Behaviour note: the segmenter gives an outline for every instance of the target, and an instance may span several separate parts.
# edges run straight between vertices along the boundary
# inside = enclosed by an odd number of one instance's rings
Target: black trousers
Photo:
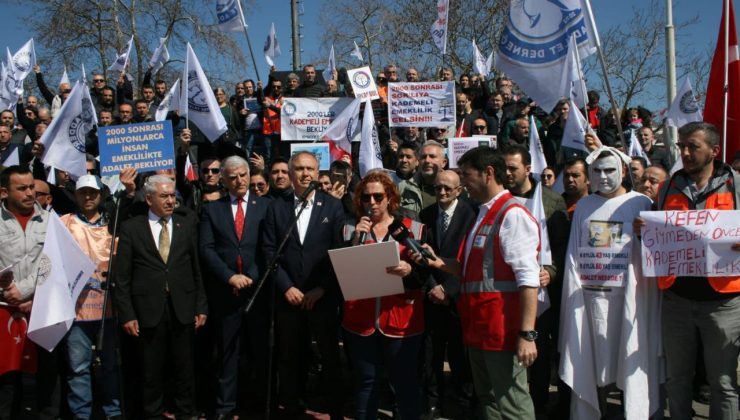
[[[173,414],[180,415],[194,415],[194,363],[193,359],[194,337],[194,323],[181,324],[177,319],[170,301],[167,306],[162,319],[154,328],[141,328],[137,343],[137,348],[140,361],[142,382],[141,390],[144,418],[160,418],[165,410],[164,405],[164,366],[169,359],[173,366]]]
[[[330,405],[329,413],[332,418],[340,418],[343,406],[343,385],[341,372],[338,336],[339,319],[337,312],[321,311],[309,311],[290,308],[286,309],[282,308],[276,311],[276,325],[278,348],[278,366],[280,399],[289,411],[301,411],[298,402],[302,399],[305,377],[304,373],[307,367],[300,352],[305,348],[304,344],[312,335],[316,340],[321,357],[324,387],[327,393],[326,398]]]

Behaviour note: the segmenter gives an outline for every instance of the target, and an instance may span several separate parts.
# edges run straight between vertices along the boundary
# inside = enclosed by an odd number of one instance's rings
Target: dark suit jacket
[[[197,226],[195,218],[190,214],[177,211],[172,216],[172,236],[169,256],[167,263],[162,260],[155,243],[146,215],[133,218],[121,224],[120,234],[114,268],[116,283],[115,300],[120,323],[137,320],[140,328],[155,327],[160,321],[168,303],[164,285],[169,285],[170,295],[177,319],[182,324],[194,323],[195,314],[207,314],[207,304],[201,278],[197,244]]]
[[[462,242],[468,232],[475,222],[476,214],[469,202],[465,200],[459,199],[444,238],[440,238],[438,222],[440,211],[439,205],[435,204],[424,209],[420,213],[420,219],[427,227],[427,233],[428,243],[440,257],[456,258]],[[441,284],[447,294],[454,299],[459,293],[459,280],[456,276],[434,269],[427,284],[428,289]]]
[[[341,299],[337,280],[327,250],[343,247],[342,229],[345,223],[345,215],[341,202],[333,197],[317,190],[304,243],[300,243],[297,227],[294,228],[278,261],[278,266],[274,276],[280,295],[291,287],[295,287],[305,293],[318,286],[324,288],[325,294],[317,303],[313,310],[335,310]],[[295,212],[294,195],[276,197],[272,202],[267,212],[263,240],[266,261],[270,261],[275,254],[280,242],[290,227],[290,221],[294,218]],[[280,296],[279,301],[284,309],[288,303]]]
[[[237,260],[240,255],[242,259],[243,274],[257,282],[263,273],[265,261],[262,251],[262,237],[263,222],[271,200],[250,193],[247,197],[244,228],[241,242],[237,239],[230,195],[203,206],[199,225],[200,239],[200,253],[203,265],[205,284],[212,310],[221,313],[228,313],[239,308],[252,293],[256,285],[241,291],[237,297],[228,282],[231,277],[237,273]]]

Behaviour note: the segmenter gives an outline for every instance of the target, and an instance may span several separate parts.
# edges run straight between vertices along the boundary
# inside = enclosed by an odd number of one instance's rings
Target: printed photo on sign
[[[623,222],[602,221],[597,221],[593,220],[589,222],[589,246],[596,248],[608,248],[620,246],[622,245],[622,238]]]
[[[319,170],[330,170],[331,157],[328,143],[322,143],[295,143],[291,144],[291,156],[292,156],[300,152],[308,152],[314,155],[317,159],[319,163]]]

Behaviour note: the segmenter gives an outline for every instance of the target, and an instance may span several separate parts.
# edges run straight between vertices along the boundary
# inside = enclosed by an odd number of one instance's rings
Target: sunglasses
[[[267,184],[264,182],[260,182],[258,183],[254,183],[250,184],[250,188],[255,189],[263,189],[265,188]]]
[[[371,199],[378,203],[383,201],[385,199],[386,195],[383,193],[373,193],[371,194],[363,193],[360,198],[363,203],[370,203]]]
[[[215,174],[220,174],[220,168],[203,168],[202,171],[204,174],[208,174],[208,173],[216,175]]]
[[[434,131],[439,132],[445,132],[448,130],[446,129],[434,129]]]
[[[104,82],[104,79],[94,79],[93,82],[97,83],[101,83]]]

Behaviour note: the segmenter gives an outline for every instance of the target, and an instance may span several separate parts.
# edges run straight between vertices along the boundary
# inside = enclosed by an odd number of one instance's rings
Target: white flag
[[[541,175],[544,170],[547,166],[547,162],[544,155],[543,148],[535,122],[534,116],[530,115],[529,145],[529,150],[531,158],[531,168],[530,172],[537,175]]]
[[[677,172],[682,169],[683,169],[683,166],[682,159],[679,157],[675,162],[670,170],[670,176],[672,176]]]
[[[40,141],[44,146],[44,153],[41,160],[45,164],[67,172],[75,178],[86,174],[85,145],[86,136],[95,124],[95,112],[90,101],[85,99],[85,94],[90,95],[83,84],[76,82],[69,96],[40,139]]]
[[[282,54],[281,52],[277,37],[276,36],[275,26],[272,22],[270,31],[265,42],[264,49],[263,49],[266,61],[269,66],[274,66],[274,59]]]
[[[243,12],[241,7],[240,0],[217,0],[216,8],[219,28],[221,31],[228,32],[238,32],[243,31],[246,27],[246,23]]]
[[[575,33],[569,39],[567,57],[566,55],[564,70],[562,74],[560,86],[560,95],[566,98],[570,98],[575,102],[579,109],[583,109],[587,103],[587,92],[579,52],[577,47]]]
[[[434,43],[444,56],[446,53],[447,35],[449,0],[437,0],[437,18],[431,28],[431,36]]]
[[[357,41],[353,41],[354,45],[354,50],[350,55],[356,58],[361,62],[365,61],[364,60],[362,53],[359,47],[356,42]]]
[[[70,80],[68,76],[66,65],[64,67],[63,73],[60,80],[59,85],[67,83],[65,84],[67,84],[71,85]]]
[[[23,83],[26,77],[36,63],[36,59],[33,38],[30,38],[16,53],[11,55],[9,48],[6,49],[7,62],[3,71],[2,84],[0,88],[0,106],[3,109],[10,109],[14,112],[16,103],[18,99],[23,93]]]
[[[365,102],[364,116],[362,124],[361,139],[359,154],[359,170],[362,178],[371,170],[379,168],[383,168],[380,146],[372,108],[370,99]]]
[[[166,45],[167,37],[160,39],[158,47],[155,49],[149,62],[149,67],[151,67],[153,74],[158,72],[165,64],[170,58],[170,56]]]
[[[81,64],[81,79],[83,84],[87,86],[89,85],[87,80],[85,67],[83,62],[83,64]]]
[[[336,63],[335,58],[334,47],[332,44],[329,57],[327,66],[322,73],[325,81],[330,80],[334,78],[334,73],[336,70]]]
[[[162,121],[166,120],[167,114],[172,111],[178,111],[180,104],[180,79],[178,79],[172,86],[168,93],[167,93],[158,106],[155,115],[155,121]]]
[[[702,121],[703,119],[701,110],[698,105],[694,95],[688,74],[684,79],[680,89],[677,93],[666,115],[666,124],[670,126],[680,127],[690,122]]]
[[[484,77],[485,77],[490,73],[492,62],[492,53],[487,60],[480,51],[476,44],[475,39],[473,39],[472,42],[474,61],[473,63],[474,71]]]
[[[21,164],[20,163],[19,147],[15,147],[11,152],[1,164],[2,166],[7,168],[8,167]]]
[[[540,230],[540,245],[539,262],[540,266],[548,265],[552,265],[552,257],[548,234],[546,214],[544,210],[542,191],[543,186],[541,182],[536,182],[535,190],[532,197],[526,201],[526,206],[532,215],[538,223]],[[550,307],[550,301],[548,292],[546,287],[540,287],[538,293],[538,298],[537,317]]]
[[[585,135],[589,129],[588,123],[585,118],[572,100],[571,99],[568,117],[563,131],[563,135],[561,143],[562,147],[569,147],[573,149],[589,152],[585,145]]]
[[[358,127],[359,110],[361,99],[356,97],[332,122],[323,133],[321,140],[329,144],[332,160],[340,160],[344,155],[351,156],[351,141],[350,139],[354,137]]]
[[[132,48],[133,42],[133,35],[132,35],[126,46],[124,51],[119,54],[114,62],[110,66],[108,69],[110,71],[117,71],[124,72],[129,61],[130,53]]]
[[[28,337],[47,351],[52,351],[68,331],[74,321],[76,300],[97,267],[83,251],[55,212],[50,212],[46,231],[46,235],[37,273],[33,307],[28,328]]]
[[[597,35],[593,34],[595,25],[590,24],[587,0],[561,0],[557,1],[539,1],[533,2],[511,1],[506,25],[499,40],[498,49],[497,68],[505,73],[511,78],[533,99],[544,109],[549,111],[555,106],[561,96],[559,83],[565,62],[567,49],[557,47],[567,45],[571,34],[576,34],[582,58],[588,57],[595,49]]]
[[[48,171],[46,182],[50,184],[51,185],[56,185],[56,173],[54,167],[49,166]]]
[[[643,157],[647,162],[648,166],[651,165],[650,160],[645,152],[636,136],[635,131],[634,129],[629,131],[631,132],[630,139],[630,144],[628,154],[631,157]]]
[[[227,124],[221,111],[212,89],[190,44],[187,43],[186,63],[182,80],[182,86],[180,116],[187,115],[188,120],[194,123],[211,142],[215,142],[219,137],[227,131]],[[182,107],[183,101],[187,104]]]

